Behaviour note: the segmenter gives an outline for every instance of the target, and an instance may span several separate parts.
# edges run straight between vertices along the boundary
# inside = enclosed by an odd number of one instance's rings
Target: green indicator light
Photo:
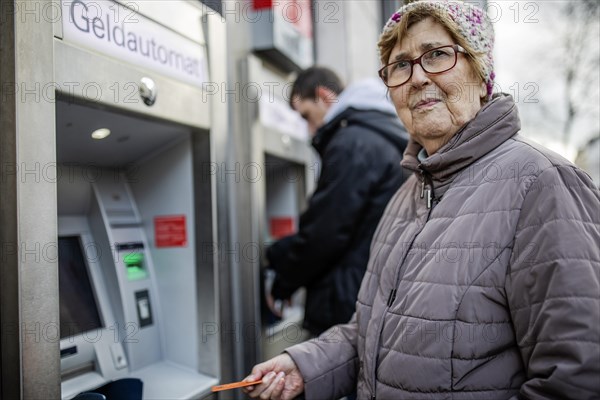
[[[144,258],[142,253],[131,253],[123,256],[123,260],[126,265],[129,266],[140,265],[144,262],[143,261]]]
[[[133,281],[143,279],[149,275],[144,267],[144,257],[143,253],[131,253],[123,256],[123,261],[127,267],[127,277],[129,281]]]
[[[143,279],[147,277],[147,271],[137,266],[132,266],[134,267],[128,267],[127,272],[127,276],[129,281],[131,281]]]

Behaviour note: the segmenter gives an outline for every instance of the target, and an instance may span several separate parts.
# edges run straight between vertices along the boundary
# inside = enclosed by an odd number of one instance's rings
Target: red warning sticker
[[[186,223],[184,214],[179,216],[158,216],[154,218],[155,238],[155,245],[157,248],[162,247],[183,247],[187,246]]]
[[[274,217],[270,219],[270,234],[272,238],[277,240],[281,238],[295,233],[294,223],[294,219],[291,217]]]

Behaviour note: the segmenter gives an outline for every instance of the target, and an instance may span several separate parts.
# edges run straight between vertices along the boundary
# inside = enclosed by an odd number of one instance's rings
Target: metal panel
[[[87,50],[84,50],[55,39],[54,43],[55,53],[55,87],[70,101],[81,99],[95,103],[113,105],[122,109],[145,115],[151,118],[160,118],[187,125],[207,129],[210,125],[210,111],[206,94],[202,91],[189,85],[164,77],[154,72],[145,71]],[[158,91],[156,103],[152,106],[146,106],[138,94],[139,83],[142,77],[150,77],[156,84]]]
[[[259,135],[262,137],[263,151],[272,155],[302,164],[310,167],[311,165],[312,155],[307,143],[279,132],[275,130],[264,127],[257,124],[254,129],[254,135]]]
[[[221,301],[227,293],[228,275],[222,273],[226,268],[218,254],[207,254],[202,251],[202,242],[216,244],[224,242],[228,236],[227,230],[228,212],[226,200],[227,192],[225,187],[206,166],[205,160],[212,160],[216,165],[224,160],[228,143],[228,105],[224,102],[219,101],[220,96],[211,96],[206,102],[212,113],[210,135],[193,135],[195,193],[196,209],[210,209],[209,220],[196,221],[197,263],[198,271],[196,275],[198,292],[197,301],[199,306],[208,302],[214,303],[214,307],[209,308],[205,307],[198,319],[200,335],[197,339],[200,353],[204,355],[199,361],[199,370],[206,374],[222,377],[224,371],[233,371],[228,360],[232,353],[222,343],[219,335],[205,335],[207,324],[211,323],[219,325],[222,319]],[[219,16],[214,14],[208,14],[203,17],[202,24],[207,42],[207,49],[210,75],[213,83],[227,81],[226,33],[225,21]],[[203,218],[207,216],[196,213],[196,217]]]
[[[188,1],[177,0],[147,1],[113,0],[133,10],[129,21],[135,22],[133,13],[143,15],[200,44],[205,44],[205,38],[199,22],[202,16],[202,11],[209,12],[213,11],[203,7],[199,7],[195,4]]]
[[[256,335],[256,327],[260,326],[258,308],[255,299],[259,298],[258,283],[258,259],[245,256],[241,250],[256,243],[256,227],[247,213],[252,210],[252,190],[255,185],[249,180],[242,177],[240,171],[251,164],[251,138],[248,131],[248,111],[243,102],[221,101],[221,96],[214,96],[213,105],[222,110],[227,110],[227,114],[231,116],[230,129],[215,137],[215,158],[217,162],[213,175],[217,186],[219,225],[219,235],[216,243],[219,266],[219,330],[221,343],[222,381],[241,380],[258,360],[259,339]],[[240,69],[229,71],[228,82],[240,82]],[[225,76],[221,75],[215,82],[226,82]],[[236,398],[242,398],[242,392],[230,394]]]
[[[0,272],[2,278],[0,291],[2,338],[2,397],[7,399],[60,398],[59,342],[58,329],[59,316],[56,229],[57,224],[55,175],[42,173],[51,171],[55,162],[54,103],[45,98],[41,89],[53,82],[53,27],[49,19],[43,17],[43,10],[52,7],[51,0],[22,0],[2,3],[3,9],[0,33],[2,50],[0,67],[4,99],[0,104],[0,162],[4,169],[0,186],[1,209],[0,240],[3,250]],[[31,43],[36,43],[36,51],[31,51]],[[15,91],[3,90],[15,86]]]

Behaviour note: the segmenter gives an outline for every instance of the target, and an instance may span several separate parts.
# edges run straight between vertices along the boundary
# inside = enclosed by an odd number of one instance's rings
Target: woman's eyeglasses
[[[414,65],[419,64],[426,73],[433,74],[437,74],[445,72],[453,68],[457,62],[457,53],[462,53],[467,54],[466,50],[459,45],[448,45],[439,47],[429,50],[413,60],[398,60],[386,65],[379,70],[379,75],[387,87],[391,88],[400,86],[409,81],[412,75]]]

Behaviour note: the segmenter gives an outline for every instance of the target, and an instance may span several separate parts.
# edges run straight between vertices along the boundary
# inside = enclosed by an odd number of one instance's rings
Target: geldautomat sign
[[[120,4],[107,0],[74,0],[70,1],[62,1],[62,20],[64,40],[110,56],[198,86],[208,80],[205,51],[204,46],[184,37]]]

